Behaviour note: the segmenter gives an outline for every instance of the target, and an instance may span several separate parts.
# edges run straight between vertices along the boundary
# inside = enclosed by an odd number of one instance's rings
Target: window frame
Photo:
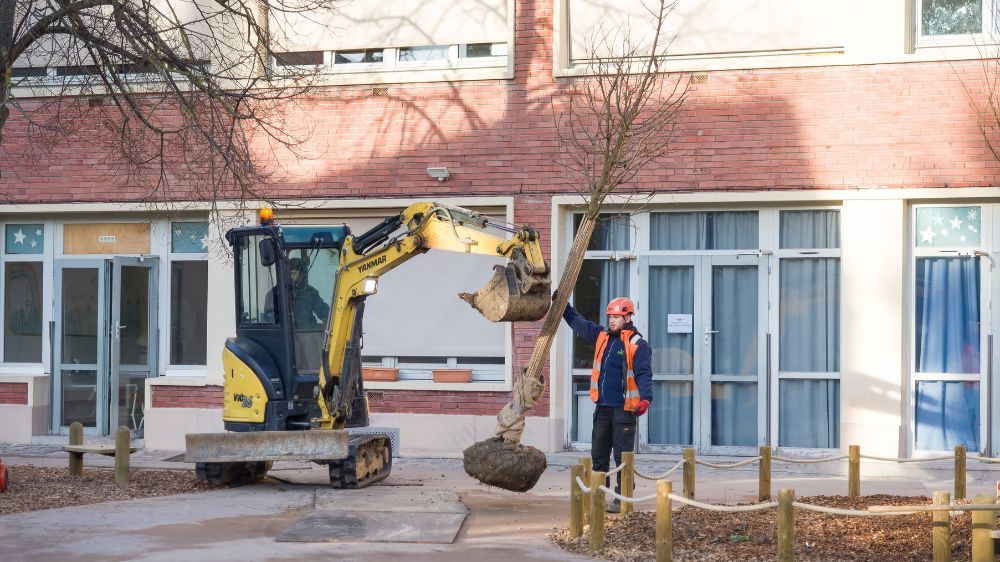
[[[161,276],[161,302],[166,303],[161,309],[161,329],[164,333],[161,343],[163,351],[161,355],[163,359],[161,366],[164,376],[189,375],[196,375],[203,376],[207,374],[208,355],[212,350],[207,346],[205,364],[189,365],[177,365],[171,363],[172,347],[171,331],[173,308],[171,279],[174,262],[181,262],[200,261],[209,262],[209,248],[205,252],[191,253],[173,251],[172,236],[173,225],[177,223],[207,223],[208,229],[208,237],[211,238],[213,230],[212,221],[207,218],[201,219],[191,218],[163,221],[167,243],[166,250],[160,261],[165,264],[165,272]],[[209,279],[211,279],[211,263],[206,263]],[[206,324],[206,334],[210,330]]]
[[[996,26],[999,19],[995,13],[994,0],[982,0],[982,29],[977,33],[938,35],[924,35],[922,28],[923,0],[913,0],[913,30],[914,44],[916,48],[961,46],[980,45],[994,42],[991,36],[990,30],[997,31]]]
[[[5,362],[4,338],[0,336],[0,375],[8,374],[27,375],[42,375],[50,371],[51,342],[47,332],[52,321],[52,310],[53,280],[51,279],[53,270],[53,248],[54,230],[52,221],[28,217],[15,217],[7,220],[0,220],[0,232],[3,236],[4,244],[0,245],[0,322],[5,322],[6,282],[6,268],[8,263],[22,263],[29,262],[42,264],[42,356],[39,362]],[[6,249],[6,229],[8,225],[29,224],[42,224],[43,235],[42,254],[7,254]],[[6,326],[0,326],[1,331]]]
[[[908,394],[906,405],[907,413],[905,423],[910,429],[906,447],[911,457],[918,458],[940,454],[941,450],[917,449],[916,424],[917,386],[919,382],[975,382],[979,384],[979,444],[981,450],[992,445],[987,442],[990,414],[989,409],[991,388],[987,376],[990,368],[987,347],[989,327],[992,320],[989,306],[992,287],[989,267],[980,262],[980,369],[979,373],[917,373],[916,334],[917,329],[916,300],[916,262],[921,258],[971,257],[980,259],[987,256],[996,217],[1000,214],[1000,206],[984,202],[970,203],[952,203],[944,200],[910,205],[907,227],[907,245],[909,252],[907,288],[908,292],[907,312],[909,317],[907,340],[907,366],[908,384],[904,387]],[[924,208],[953,208],[979,206],[981,221],[980,228],[981,234],[979,246],[966,246],[918,247],[917,242],[917,210]]]

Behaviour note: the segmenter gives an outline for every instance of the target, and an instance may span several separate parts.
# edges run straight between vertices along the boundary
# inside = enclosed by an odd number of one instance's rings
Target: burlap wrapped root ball
[[[485,484],[516,492],[525,492],[533,488],[547,467],[546,456],[539,449],[517,443],[510,443],[499,437],[494,437],[474,444],[464,450],[464,468],[467,474]]]

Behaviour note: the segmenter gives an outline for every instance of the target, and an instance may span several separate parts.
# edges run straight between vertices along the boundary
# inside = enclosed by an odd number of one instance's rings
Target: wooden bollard
[[[606,472],[593,472],[590,483],[591,488],[590,523],[589,543],[592,552],[597,552],[603,548],[605,539],[604,519],[605,513],[605,497],[604,492],[599,488],[605,484],[606,476]]]
[[[967,456],[965,446],[960,445],[955,447],[954,472],[954,499],[958,500],[966,498],[967,491],[966,488],[966,466]]]
[[[761,458],[759,462],[759,490],[758,497],[760,502],[768,501],[771,497],[771,463],[772,449],[768,446],[761,446],[759,449],[759,455]]]
[[[128,428],[124,426],[120,426],[116,431],[115,440],[115,480],[116,484],[125,485],[129,483],[130,475],[130,432]]]
[[[83,453],[69,453],[69,472],[71,476],[81,476],[83,473]],[[69,445],[83,445],[83,425],[79,422],[73,422],[70,426],[69,441]]]
[[[856,497],[860,496],[860,447],[857,445],[849,445],[849,452],[848,483],[848,497]]]
[[[777,558],[779,562],[791,562],[794,558],[794,537],[795,533],[794,526],[794,511],[792,503],[794,502],[795,496],[793,489],[780,489],[778,496],[778,526],[777,530],[778,556]]]
[[[995,552],[994,541],[990,533],[996,528],[996,511],[972,511],[972,562],[993,562],[995,558]],[[994,500],[989,494],[980,494],[973,500],[973,504],[993,504]]]
[[[951,559],[950,542],[950,512],[946,511],[937,511],[932,513],[933,562],[949,562]],[[946,505],[950,504],[950,494],[947,492],[934,492],[933,497],[933,503],[936,505]]]
[[[672,507],[669,495],[672,491],[672,482],[667,480],[658,480],[657,486],[656,529],[655,533],[656,551],[656,562],[672,562]]]
[[[571,466],[570,497],[570,510],[569,533],[572,538],[577,538],[582,535],[583,527],[584,495],[577,482],[578,477],[586,484],[586,482],[583,478],[583,466],[579,464]]]
[[[628,497],[634,497],[635,481],[635,463],[634,452],[627,451],[622,453],[622,462],[625,467],[620,474],[621,476],[621,495]],[[629,502],[621,502],[620,514],[625,514],[633,511],[633,504]]]
[[[683,467],[683,494],[685,498],[694,499],[695,495],[696,469],[696,458],[695,449],[691,448],[686,448],[683,452],[683,457],[685,460]]]
[[[592,458],[588,456],[589,457],[580,457],[580,463],[583,468],[583,473],[582,480],[589,486],[592,479],[593,468],[592,467]],[[588,525],[590,521],[590,512],[591,494],[583,491],[583,524]]]

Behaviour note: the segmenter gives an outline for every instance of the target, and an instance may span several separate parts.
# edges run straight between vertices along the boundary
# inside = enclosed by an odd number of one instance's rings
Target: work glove
[[[636,416],[643,416],[648,410],[651,403],[647,400],[641,400],[638,405],[636,412]]]

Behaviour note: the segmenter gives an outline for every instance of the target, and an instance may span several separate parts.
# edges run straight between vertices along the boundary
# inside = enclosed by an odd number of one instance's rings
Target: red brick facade
[[[223,390],[221,386],[176,386],[156,385],[151,387],[152,397],[152,407],[157,408],[223,408]]]
[[[28,383],[0,383],[0,404],[21,405],[28,405]]]
[[[977,125],[974,96],[983,96],[983,66],[978,60],[709,72],[706,81],[692,87],[684,115],[684,132],[674,157],[638,176],[628,190],[678,192],[748,190],[977,187],[1000,184],[1000,167],[984,142]],[[559,149],[552,113],[572,81],[552,76],[553,0],[519,0],[515,5],[514,79],[446,83],[388,84],[387,96],[373,96],[371,85],[335,87],[314,94],[289,113],[289,125],[314,130],[305,152],[326,155],[320,160],[296,162],[276,153],[289,175],[270,190],[272,198],[324,199],[514,195],[516,222],[533,224],[548,241],[552,195],[575,193],[557,162]],[[80,136],[28,161],[19,158],[27,127],[13,115],[4,132],[7,150],[0,152],[0,203],[141,201],[157,181],[134,178],[125,186],[108,179],[103,156]],[[507,399],[507,393],[411,391],[385,391],[385,403],[372,405],[375,412],[494,414]],[[220,387],[155,386],[152,407],[221,407]],[[526,364],[541,323],[514,327],[514,373]],[[446,183],[427,178],[426,166],[447,166],[452,176]],[[548,416],[547,393],[532,415]],[[0,404],[11,395],[0,385]]]

